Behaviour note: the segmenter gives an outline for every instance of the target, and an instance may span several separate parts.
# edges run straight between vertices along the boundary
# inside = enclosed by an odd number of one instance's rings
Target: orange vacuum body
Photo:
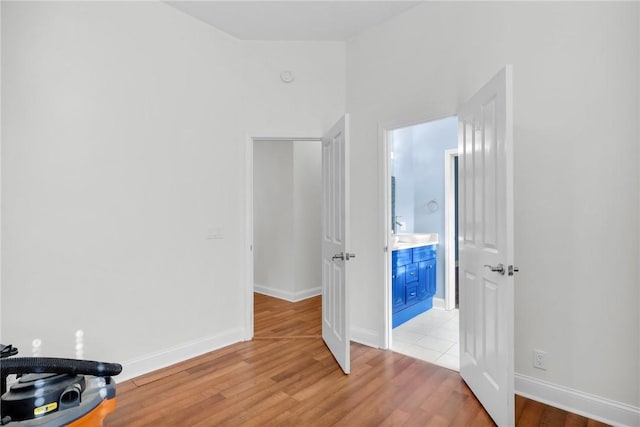
[[[11,427],[52,427],[63,426],[86,427],[102,426],[104,418],[115,410],[116,402],[115,398],[116,386],[115,382],[111,377],[119,374],[123,368],[119,364],[82,360],[38,357],[18,358],[2,358],[0,365],[3,392],[0,401],[1,412],[0,425]],[[18,374],[18,380],[7,389],[6,381],[9,374]]]

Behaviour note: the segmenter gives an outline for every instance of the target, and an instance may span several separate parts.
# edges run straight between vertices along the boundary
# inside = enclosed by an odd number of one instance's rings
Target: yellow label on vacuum
[[[45,414],[54,410],[57,409],[58,404],[57,402],[53,402],[39,407],[34,408],[34,415],[36,416]]]

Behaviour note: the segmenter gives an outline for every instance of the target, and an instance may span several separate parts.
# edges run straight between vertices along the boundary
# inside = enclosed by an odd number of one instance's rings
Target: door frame
[[[383,280],[382,293],[383,311],[381,330],[383,331],[380,348],[388,349],[392,348],[392,312],[391,289],[392,285],[391,276],[391,252],[390,244],[392,231],[390,226],[391,216],[391,208],[390,204],[391,194],[391,167],[390,163],[391,143],[391,134],[394,130],[444,119],[457,116],[457,111],[448,114],[433,116],[419,116],[412,119],[396,120],[378,124],[378,150],[381,154],[378,158],[378,195],[379,205],[378,209],[380,221],[378,230],[380,248],[382,249],[379,263]]]
[[[245,228],[244,245],[246,257],[245,268],[245,310],[244,340],[249,341],[253,339],[254,335],[254,254],[253,250],[254,222],[254,209],[253,205],[254,195],[254,188],[253,184],[254,172],[254,144],[261,141],[322,141],[323,133],[318,131],[312,131],[303,133],[281,132],[258,132],[247,134],[245,138]]]
[[[458,148],[445,150],[444,155],[444,179],[445,191],[444,196],[445,206],[444,210],[445,214],[445,234],[444,238],[446,242],[453,242],[453,244],[448,244],[445,249],[445,275],[444,279],[445,287],[445,294],[444,309],[451,310],[455,308],[455,282],[456,276],[455,267],[455,213],[457,201],[455,197],[455,180],[456,180],[454,163],[457,156],[458,158]]]

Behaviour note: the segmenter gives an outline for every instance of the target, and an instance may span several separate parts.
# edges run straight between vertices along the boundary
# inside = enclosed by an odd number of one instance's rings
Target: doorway
[[[245,310],[245,340],[253,340],[255,330],[255,305],[254,290],[255,286],[254,207],[254,151],[256,144],[262,141],[314,141],[320,149],[320,180],[321,197],[316,197],[320,202],[321,209],[314,210],[320,214],[321,267],[320,282],[315,293],[322,295],[322,339],[345,374],[350,372],[350,361],[349,318],[347,311],[349,306],[346,262],[355,257],[355,253],[348,252],[349,228],[349,116],[345,113],[326,134],[318,137],[279,137],[273,138],[248,136],[245,145],[246,173],[245,177],[246,199],[245,246],[247,250],[245,280],[246,285]],[[289,254],[297,255],[302,251],[293,242],[289,242]],[[297,268],[293,258],[289,256],[290,268]],[[300,168],[306,176],[308,172],[304,167]],[[311,296],[303,290],[302,295]],[[301,295],[293,292],[294,298]],[[294,222],[300,215],[294,215]],[[266,240],[269,245],[274,240]],[[298,200],[300,196],[292,198]]]
[[[250,253],[247,265],[247,339],[253,339],[255,330],[255,305],[258,299],[254,297],[254,292],[291,303],[321,295],[321,271],[318,261],[320,257],[318,245],[320,238],[320,205],[321,139],[317,137],[250,137],[247,141],[247,247]]]
[[[456,201],[457,175],[456,170],[458,121],[455,115],[446,118],[386,128],[388,160],[386,177],[388,193],[386,210],[391,218],[387,225],[389,238],[387,268],[391,277],[387,277],[389,305],[389,349],[401,353],[455,370],[459,370],[459,318],[456,303],[456,244],[457,240]],[[432,255],[424,256],[425,251]]]

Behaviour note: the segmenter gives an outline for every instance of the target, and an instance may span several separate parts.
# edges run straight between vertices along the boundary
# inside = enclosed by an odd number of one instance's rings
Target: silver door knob
[[[504,265],[501,263],[496,266],[486,265],[483,266],[489,268],[492,272],[496,272],[502,275],[506,274],[505,273]]]
[[[335,254],[332,258],[332,260],[340,260],[347,261],[351,259],[356,257],[356,254],[354,253],[350,253],[346,252],[348,253],[343,253]]]

